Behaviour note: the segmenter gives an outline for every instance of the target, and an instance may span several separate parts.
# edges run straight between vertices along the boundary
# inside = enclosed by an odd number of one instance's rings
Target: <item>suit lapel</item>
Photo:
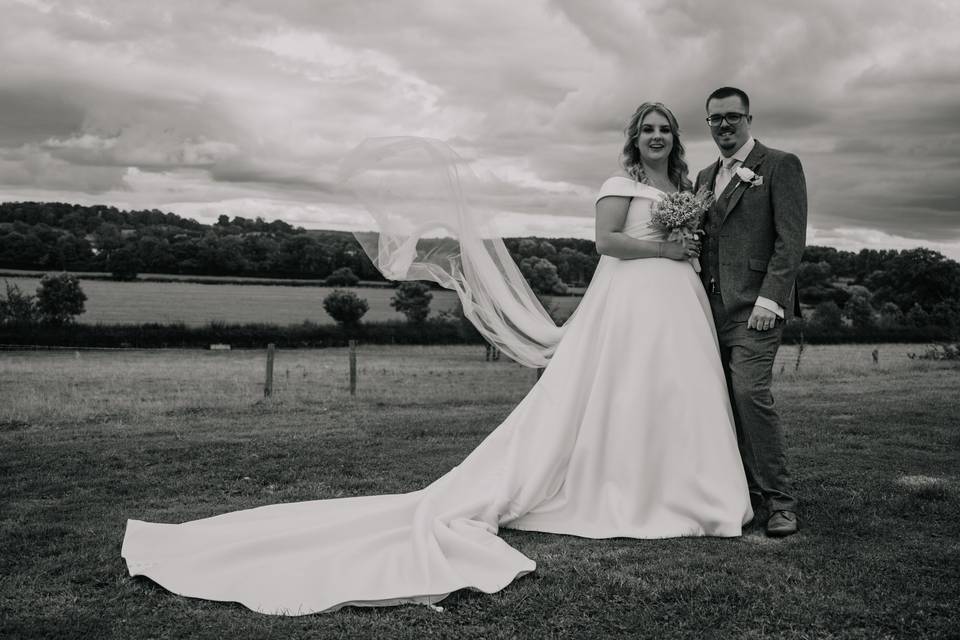
[[[715,184],[720,165],[720,161],[715,161],[707,170],[707,179],[706,184],[701,186],[705,186],[711,191],[713,191]]]
[[[732,192],[729,184],[724,194],[726,201],[722,210],[721,224],[735,207],[745,191],[750,185],[743,181],[735,174],[729,183],[733,185]],[[758,140],[753,149],[747,157],[742,166],[755,171],[762,161],[766,154],[766,149]]]
[[[731,197],[739,184],[739,178],[735,173],[730,179],[722,192],[717,199],[720,202],[727,203]],[[725,212],[725,204],[721,207]]]
[[[720,165],[719,159],[713,163],[710,167],[704,169],[703,173],[706,173],[705,183],[699,186],[705,187],[712,192],[715,186],[716,180]],[[720,202],[722,198],[722,194],[714,194],[714,201],[707,213],[708,218],[719,217],[721,211],[720,206]]]

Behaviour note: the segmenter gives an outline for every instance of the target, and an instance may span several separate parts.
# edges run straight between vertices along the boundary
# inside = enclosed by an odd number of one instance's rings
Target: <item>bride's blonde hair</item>
[[[673,113],[660,102],[645,102],[639,106],[631,117],[624,131],[626,138],[622,154],[621,163],[625,171],[633,178],[641,182],[646,182],[646,178],[637,144],[640,126],[646,116],[653,111],[658,112],[667,119],[673,134],[673,146],[668,157],[668,176],[671,182],[682,191],[692,190],[692,183],[688,177],[689,170],[685,158],[685,150],[681,141],[679,125]]]

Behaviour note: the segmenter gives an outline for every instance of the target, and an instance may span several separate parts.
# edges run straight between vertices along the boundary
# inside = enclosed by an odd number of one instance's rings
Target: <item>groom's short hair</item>
[[[750,103],[748,95],[742,89],[726,86],[717,89],[709,95],[705,103],[705,110],[708,110],[709,102],[714,99],[721,99],[736,96],[741,100],[748,114],[750,110]]]

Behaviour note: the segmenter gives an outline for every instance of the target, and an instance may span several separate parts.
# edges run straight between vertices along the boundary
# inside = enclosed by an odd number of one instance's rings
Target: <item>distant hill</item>
[[[113,273],[119,278],[128,278],[138,273],[275,278],[324,279],[338,269],[348,268],[363,281],[383,281],[382,275],[374,268],[351,232],[306,229],[279,220],[251,219],[221,215],[214,225],[157,210],[125,211],[110,206],[39,202],[9,202],[0,204],[0,268],[27,270],[58,270]],[[566,277],[570,284],[585,284],[592,275],[598,258],[590,240],[518,238],[505,241],[518,263],[522,263],[545,292],[559,292]],[[558,273],[546,275],[538,260],[545,260]]]

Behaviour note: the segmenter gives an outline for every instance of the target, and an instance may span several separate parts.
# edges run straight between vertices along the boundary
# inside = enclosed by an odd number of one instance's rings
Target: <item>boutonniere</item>
[[[756,187],[763,184],[763,176],[758,175],[751,169],[745,166],[741,166],[736,169],[736,174],[742,182],[748,183],[752,187]]]

